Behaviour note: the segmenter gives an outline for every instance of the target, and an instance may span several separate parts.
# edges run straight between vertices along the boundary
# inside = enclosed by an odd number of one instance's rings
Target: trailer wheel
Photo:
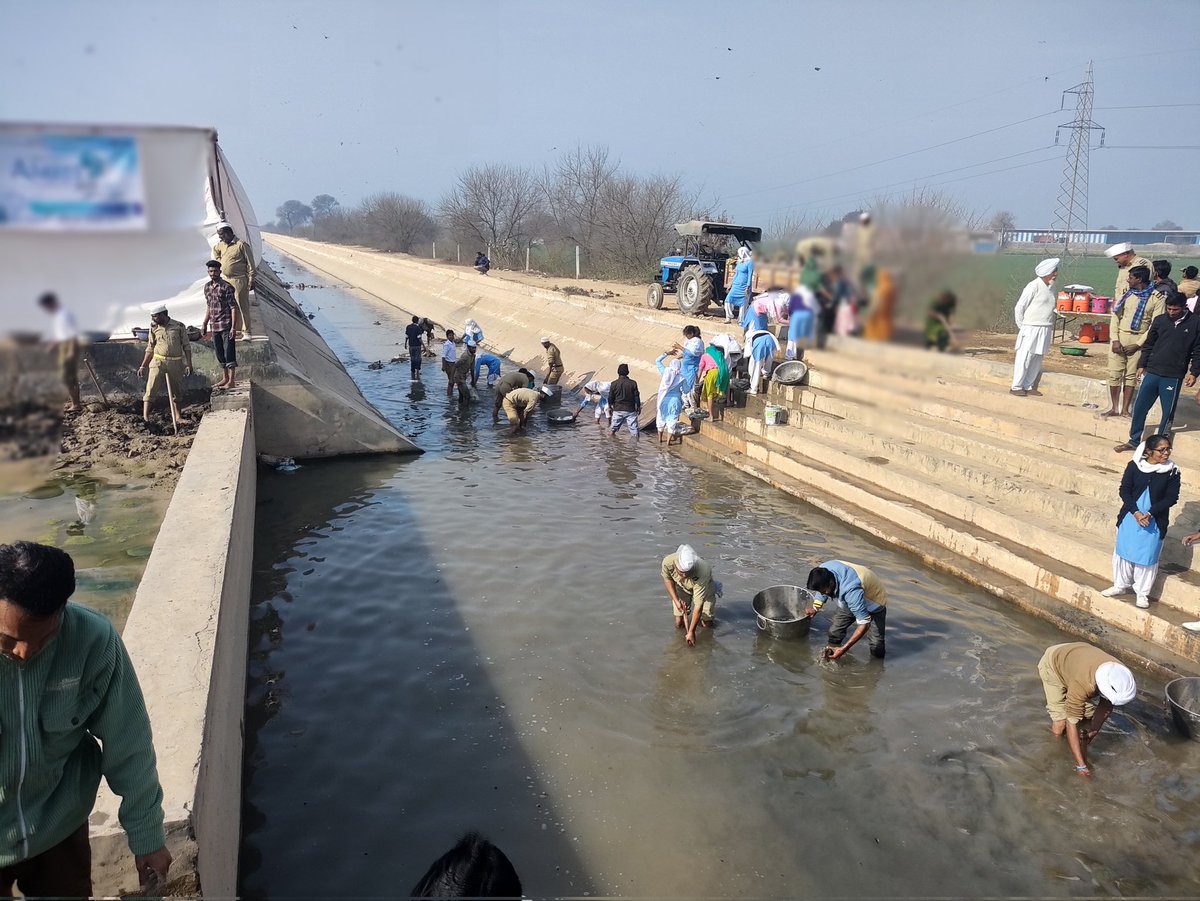
[[[646,299],[647,306],[652,309],[658,310],[662,308],[664,301],[664,290],[661,284],[656,282],[651,284],[647,290]]]
[[[680,310],[686,314],[696,315],[704,311],[712,302],[713,288],[711,279],[698,267],[691,266],[685,269],[679,277],[677,299],[677,304]]]

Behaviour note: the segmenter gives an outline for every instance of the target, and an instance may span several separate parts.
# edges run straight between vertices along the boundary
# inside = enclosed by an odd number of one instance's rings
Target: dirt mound
[[[182,469],[202,415],[210,408],[207,403],[183,406],[178,435],[174,434],[169,415],[155,414],[148,423],[142,421],[140,403],[130,403],[103,409],[94,405],[83,413],[67,416],[63,423],[61,449],[56,467],[59,471],[79,471],[100,470],[130,477],[160,479],[167,476],[173,481]]]
[[[6,462],[41,457],[56,453],[59,449],[63,425],[61,415],[52,408],[33,404],[25,404],[0,410],[0,462]]]

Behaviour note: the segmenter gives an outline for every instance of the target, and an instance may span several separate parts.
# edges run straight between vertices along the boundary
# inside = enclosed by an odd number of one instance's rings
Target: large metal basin
[[[1200,742],[1200,677],[1185,677],[1176,679],[1168,683],[1165,690],[1167,703],[1175,726],[1184,736]]]
[[[752,603],[756,616],[757,628],[777,638],[801,638],[808,634],[811,624],[811,619],[805,615],[806,608],[812,605],[813,597],[808,590],[796,586],[782,585],[768,588],[756,593]]]

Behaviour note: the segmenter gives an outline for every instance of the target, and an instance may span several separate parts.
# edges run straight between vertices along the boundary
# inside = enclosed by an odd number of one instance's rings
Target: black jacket
[[[1138,368],[1150,373],[1167,378],[1182,378],[1189,370],[1194,375],[1200,376],[1200,316],[1186,311],[1184,316],[1176,323],[1165,312],[1154,319],[1144,341],[1138,363]]]
[[[609,405],[614,412],[640,412],[641,406],[641,401],[637,383],[626,376],[622,376],[611,383],[609,394]]]
[[[1147,473],[1140,471],[1135,462],[1130,461],[1125,469],[1120,486],[1120,496],[1123,503],[1117,518],[1118,527],[1126,514],[1136,511],[1139,498],[1145,489],[1149,487],[1151,504],[1149,512],[1157,524],[1160,537],[1165,537],[1169,521],[1169,509],[1178,502],[1181,482],[1180,472],[1177,468],[1168,473]]]

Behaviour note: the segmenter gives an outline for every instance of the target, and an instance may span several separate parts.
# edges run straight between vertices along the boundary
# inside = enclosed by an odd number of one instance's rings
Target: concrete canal
[[[302,296],[321,331],[375,406],[427,452],[422,456],[323,461],[259,478],[248,701],[241,888],[247,897],[403,895],[462,832],[477,828],[513,860],[529,895],[660,897],[1193,895],[1200,834],[1200,791],[1193,748],[1169,734],[1161,709],[1162,685],[1139,673],[1140,698],[1115,715],[1094,749],[1095,780],[1075,777],[1065,748],[1049,738],[1036,666],[1043,649],[1064,636],[979,590],[917,567],[912,559],[737,472],[667,452],[653,439],[610,438],[585,415],[575,427],[550,428],[541,416],[529,436],[512,438],[490,422],[490,393],[466,409],[446,400],[440,369],[426,362],[424,387],[411,384],[406,363],[368,372],[365,363],[399,353],[405,312],[351,292],[326,288]],[[827,619],[806,640],[784,644],[757,635],[749,598],[765,585],[801,582],[811,566],[831,556],[870,564],[889,584],[888,658],[873,662],[861,646],[837,664],[818,662]],[[689,649],[673,626],[658,572],[660,557],[685,540],[694,544],[725,584],[717,628]],[[285,278],[321,284],[321,276],[287,263]]]

